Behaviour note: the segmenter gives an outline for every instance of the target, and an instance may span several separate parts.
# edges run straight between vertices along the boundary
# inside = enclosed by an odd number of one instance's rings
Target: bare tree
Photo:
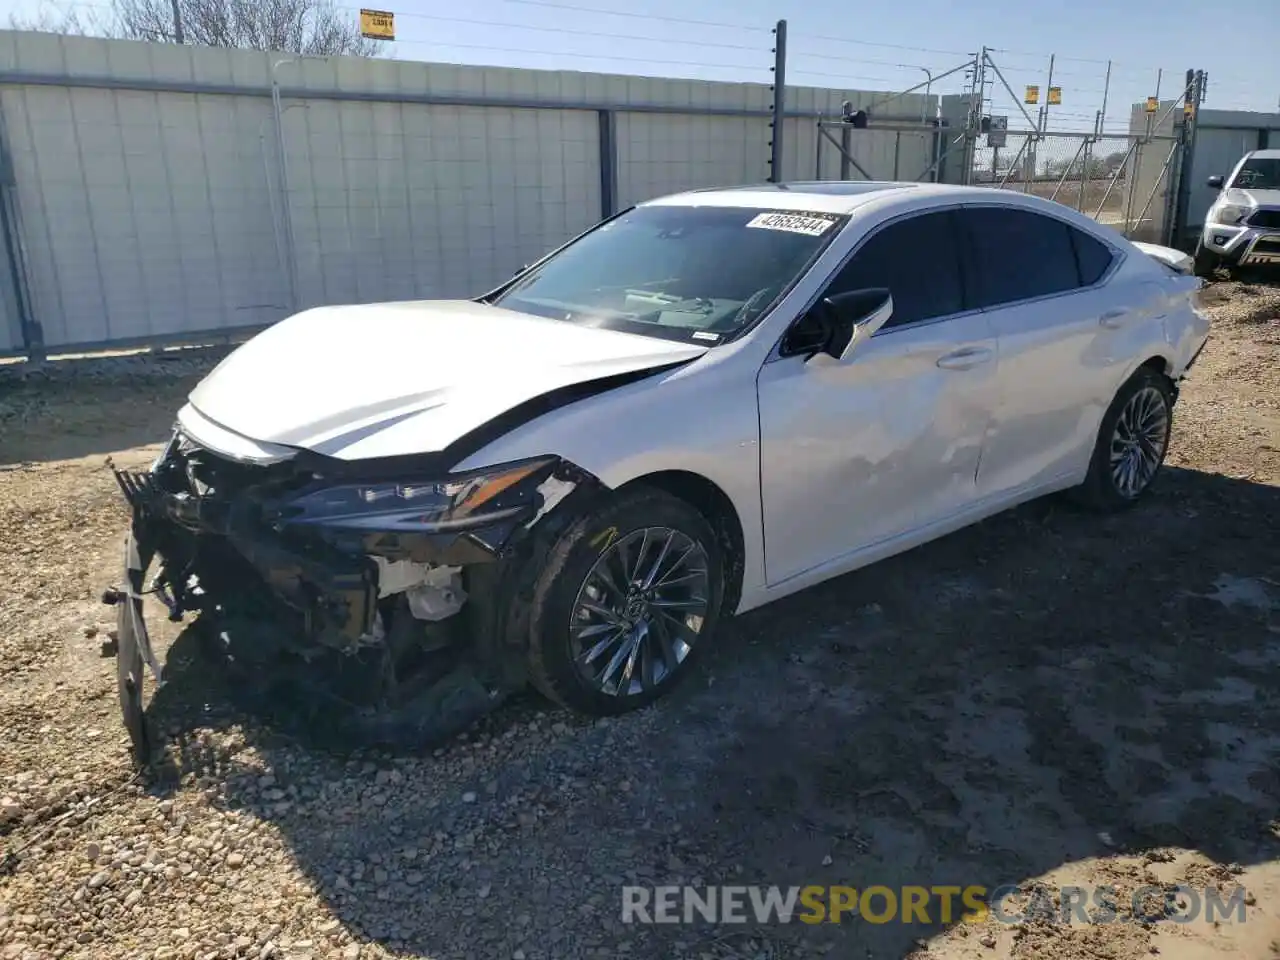
[[[8,21],[9,29],[76,35],[106,35],[103,26],[94,16],[95,10],[84,16],[74,8],[64,8],[54,3],[48,3],[33,15],[23,15],[11,13]]]
[[[314,55],[350,55],[377,56],[380,42],[362,36],[356,18],[336,5],[335,0],[177,0],[177,13],[180,18],[184,42],[198,45],[293,52]],[[32,18],[10,17],[11,28],[169,42],[176,42],[174,0],[112,0],[111,10],[100,19],[89,21],[72,9],[64,10],[51,3]]]

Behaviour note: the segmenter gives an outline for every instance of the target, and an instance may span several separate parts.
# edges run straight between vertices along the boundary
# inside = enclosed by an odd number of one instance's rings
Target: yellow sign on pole
[[[1194,103],[1190,100],[1186,100],[1184,103],[1184,117],[1190,118],[1194,115],[1195,109]]]
[[[361,33],[364,37],[383,40],[395,40],[394,13],[390,12],[368,9],[360,9],[360,21]]]
[[[1145,112],[1150,113],[1155,113],[1158,111],[1159,103],[1158,97],[1154,96],[1150,96],[1146,98]]]
[[[1047,97],[1047,103],[1050,105],[1060,105],[1062,101],[1062,87],[1052,86],[1048,88]]]
[[[1037,104],[1039,101],[1039,85],[1027,85],[1025,89],[1024,103],[1029,104]]]

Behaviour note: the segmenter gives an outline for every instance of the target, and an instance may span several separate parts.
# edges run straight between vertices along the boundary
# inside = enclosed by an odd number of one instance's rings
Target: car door
[[[934,211],[889,221],[861,242],[821,295],[873,287],[889,287],[895,300],[891,318],[842,362],[809,362],[813,351],[788,353],[784,345],[762,368],[758,378],[761,439],[761,482],[767,580],[772,585],[957,512],[973,500],[978,461],[996,397],[997,351],[986,317],[966,306],[956,228],[948,211]]]
[[[1056,217],[1010,206],[966,206],[956,213],[966,253],[966,279],[976,301],[988,317],[1000,351],[999,396],[978,477],[978,494],[985,498],[1054,482],[1087,464],[1103,408],[1111,396],[1104,387],[1109,361],[1097,349],[1109,326],[1122,326],[1128,309],[1140,310],[1142,297],[1126,307],[1103,291],[1102,285],[1118,252]]]

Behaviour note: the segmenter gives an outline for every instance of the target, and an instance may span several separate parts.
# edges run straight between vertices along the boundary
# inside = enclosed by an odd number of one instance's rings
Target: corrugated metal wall
[[[475,295],[601,218],[616,180],[614,208],[690,187],[765,181],[769,174],[769,86],[341,58],[291,60],[278,64],[285,163],[281,164],[270,91],[274,54],[0,31],[0,109],[14,168],[34,317],[48,349],[173,338],[274,322],[292,310],[291,274],[296,274],[296,305]],[[884,179],[917,174],[929,161],[929,137],[860,130],[852,151],[869,173]],[[811,120],[787,118],[784,174],[789,178],[813,178],[815,130]],[[841,99],[868,103],[875,95],[792,87],[788,109],[838,114]],[[0,352],[20,351],[19,326],[6,300]],[[612,118],[615,156],[602,156],[604,114]],[[833,147],[824,154],[823,176],[839,176],[839,158]],[[921,111],[922,97],[899,97],[897,110]]]
[[[0,103],[7,120],[25,232],[33,308],[49,346],[135,339],[265,322],[277,318],[287,302],[273,242],[273,225],[256,129],[270,116],[269,101],[251,98],[29,86],[3,88]]]
[[[18,351],[23,345],[19,314],[9,271],[0,268],[0,353]],[[0,236],[0,253],[7,258],[8,254],[7,243]]]

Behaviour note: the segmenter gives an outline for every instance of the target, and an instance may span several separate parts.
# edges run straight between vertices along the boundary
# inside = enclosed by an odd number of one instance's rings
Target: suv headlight
[[[1224,204],[1214,208],[1210,214],[1210,221],[1223,225],[1238,225],[1252,213],[1254,208],[1248,205],[1232,204]]]
[[[523,482],[545,473],[556,461],[553,457],[491,467],[471,473],[435,479],[383,481],[326,486],[308,491],[282,505],[277,519],[289,524],[311,524],[338,528],[416,532],[457,531],[515,516],[537,507],[531,485],[526,495],[515,489]]]

